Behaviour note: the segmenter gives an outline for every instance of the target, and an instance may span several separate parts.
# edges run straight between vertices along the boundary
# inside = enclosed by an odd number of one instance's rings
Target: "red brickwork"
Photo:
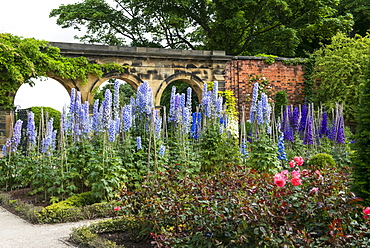
[[[225,71],[225,89],[233,91],[237,100],[238,111],[242,110],[242,106],[246,106],[247,113],[249,111],[253,86],[251,79],[257,76],[265,77],[269,82],[267,87],[271,92],[271,99],[274,99],[274,96],[277,91],[287,91],[289,103],[291,104],[303,101],[304,76],[303,65],[286,65],[278,60],[271,64],[265,63],[263,59],[259,59],[255,58],[251,59],[242,59],[238,58],[230,61],[227,63]]]

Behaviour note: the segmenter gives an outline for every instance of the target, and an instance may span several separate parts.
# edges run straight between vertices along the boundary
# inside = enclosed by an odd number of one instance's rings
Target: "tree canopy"
[[[60,53],[59,48],[50,46],[47,41],[38,40],[31,38],[24,38],[5,33],[0,33],[0,103],[4,108],[8,109],[13,107],[13,95],[23,83],[33,85],[32,79],[42,76],[57,75],[66,79],[77,79],[86,82],[88,74],[93,74],[100,77],[105,72],[113,70],[120,72],[124,72],[125,68],[116,64],[104,64],[100,65],[89,62],[86,58],[82,57],[73,58],[63,57]]]
[[[85,0],[75,4],[62,5],[57,9],[51,10],[50,17],[57,17],[57,24],[65,28],[71,27],[80,30],[85,27],[87,33],[77,38],[84,42],[116,45],[149,46],[182,49],[224,50],[228,55],[253,55],[259,53],[266,53],[281,56],[302,56],[306,50],[311,51],[319,46],[319,42],[326,42],[339,31],[350,32],[353,24],[353,15],[355,11],[350,11],[344,8],[342,12],[337,11],[340,0],[236,0],[232,1],[222,0],[175,0],[171,1],[163,0],[110,0],[111,5],[105,0]]]
[[[344,103],[344,109],[346,118],[353,121],[356,108],[359,102],[360,86],[365,73],[364,73],[367,65],[370,60],[370,34],[364,37],[357,35],[353,38],[347,37],[345,34],[341,33],[333,37],[331,44],[325,46],[318,50],[314,54],[315,60],[315,66],[314,77],[319,82],[318,86],[315,90],[315,100],[317,103],[322,102],[326,107],[333,108],[336,102]]]

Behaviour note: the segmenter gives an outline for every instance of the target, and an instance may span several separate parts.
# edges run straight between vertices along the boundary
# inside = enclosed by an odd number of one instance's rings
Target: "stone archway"
[[[141,79],[134,75],[130,74],[122,74],[111,73],[103,75],[103,77],[98,79],[93,83],[89,93],[88,100],[91,106],[93,104],[94,98],[95,93],[103,83],[110,79],[118,79],[126,82],[127,83],[136,91],[141,83],[144,83]]]
[[[160,85],[154,95],[155,99],[155,105],[160,105],[160,101],[163,93],[167,86],[173,82],[176,81],[180,80],[185,82],[191,86],[193,90],[196,94],[200,102],[202,98],[202,92],[204,83],[200,78],[193,74],[189,73],[181,72],[183,73],[177,73],[170,76],[165,79]]]

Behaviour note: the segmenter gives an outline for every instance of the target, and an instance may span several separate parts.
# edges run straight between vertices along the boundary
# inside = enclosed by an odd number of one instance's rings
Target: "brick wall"
[[[303,65],[286,65],[282,62],[284,58],[277,58],[275,62],[271,65],[264,62],[264,58],[252,57],[236,57],[227,63],[225,71],[225,89],[234,91],[235,96],[237,99],[238,111],[241,111],[242,106],[246,106],[246,111],[249,112],[253,87],[253,83],[250,82],[251,78],[255,77],[259,75],[266,78],[269,82],[268,86],[271,93],[271,99],[274,99],[275,92],[280,91],[286,91],[288,95],[289,104],[300,103],[303,101],[304,76]]]

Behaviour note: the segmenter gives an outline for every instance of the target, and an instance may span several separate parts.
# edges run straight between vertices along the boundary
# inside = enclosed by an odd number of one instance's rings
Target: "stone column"
[[[2,149],[2,148],[6,141],[7,135],[9,133],[7,130],[8,125],[7,124],[7,116],[9,115],[9,111],[4,110],[4,109],[1,105],[0,107],[0,149]],[[4,157],[3,156],[1,150],[0,152],[0,158]]]

